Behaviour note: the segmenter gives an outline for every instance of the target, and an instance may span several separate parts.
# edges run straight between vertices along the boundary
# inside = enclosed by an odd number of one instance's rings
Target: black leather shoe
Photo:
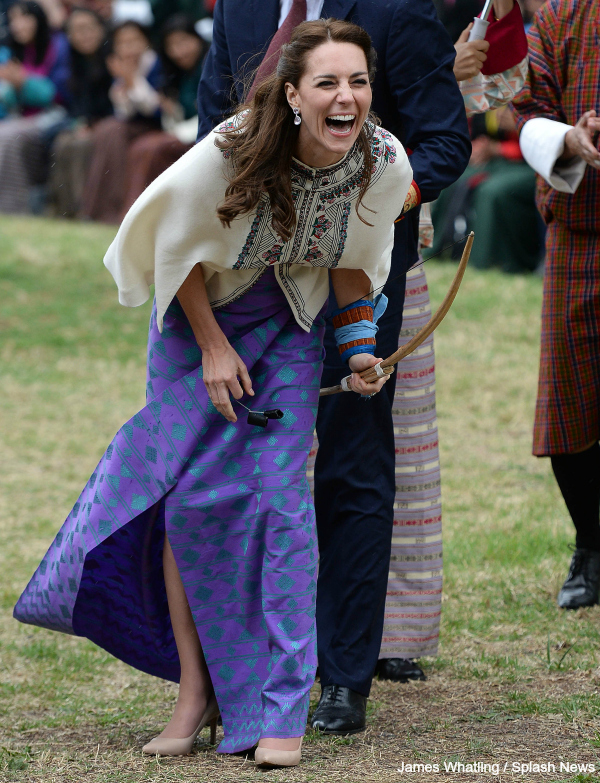
[[[323,687],[319,704],[313,716],[311,724],[312,728],[325,734],[338,735],[349,735],[365,730],[366,722],[366,710],[367,698],[349,688],[336,685],[331,685]]]
[[[599,603],[600,579],[600,552],[577,548],[573,555],[568,576],[559,593],[557,601],[560,608],[571,609],[595,605]]]
[[[380,659],[377,668],[377,673],[380,679],[388,680],[405,683],[411,680],[426,680],[426,676],[422,669],[411,659],[399,658],[390,658],[388,659]]]

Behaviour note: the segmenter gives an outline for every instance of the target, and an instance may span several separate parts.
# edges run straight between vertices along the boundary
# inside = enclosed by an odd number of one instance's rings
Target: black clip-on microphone
[[[266,428],[270,419],[276,419],[274,420],[282,419],[284,414],[280,409],[275,409],[271,410],[266,410],[262,412],[249,410],[247,421],[248,424],[261,427]]]
[[[283,418],[284,414],[280,409],[276,409],[261,411],[254,411],[250,409],[238,400],[235,401],[248,411],[247,424],[266,428],[270,419],[278,420]]]

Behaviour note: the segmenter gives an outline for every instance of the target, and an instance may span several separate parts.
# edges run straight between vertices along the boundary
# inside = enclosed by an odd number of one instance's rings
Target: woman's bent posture
[[[147,300],[151,282],[157,287],[149,334],[147,404],[116,435],[14,610],[19,620],[86,637],[138,669],[182,684],[174,715],[164,731],[144,749],[150,753],[187,754],[199,730],[221,712],[225,736],[218,751],[233,753],[257,745],[257,763],[298,764],[316,666],[315,605],[317,554],[314,513],[305,472],[316,416],[322,357],[323,314],[331,280],[338,307],[336,324],[340,350],[352,369],[351,389],[366,396],[378,392],[386,378],[367,385],[356,373],[376,363],[373,293],[388,276],[394,221],[402,211],[412,175],[407,158],[398,140],[368,120],[374,57],[368,34],[352,24],[334,20],[301,23],[283,51],[276,74],[261,84],[246,109],[216,129],[149,186],[127,215],[104,260],[118,284],[121,303],[135,307]],[[282,416],[265,428],[247,423],[242,405],[251,410],[280,409]]]

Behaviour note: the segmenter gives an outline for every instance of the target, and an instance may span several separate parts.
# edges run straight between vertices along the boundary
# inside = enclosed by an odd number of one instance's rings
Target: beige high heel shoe
[[[267,767],[289,767],[299,765],[301,758],[301,753],[303,737],[301,737],[299,746],[297,750],[289,751],[291,750],[274,749],[259,747],[256,748],[254,757],[256,766]]]
[[[200,732],[206,725],[210,725],[210,741],[213,746],[216,742],[216,737],[217,721],[220,714],[215,694],[213,694],[208,704],[204,714],[197,728],[192,735],[184,739],[156,737],[142,748],[143,753],[151,755],[177,756],[188,755],[191,751],[193,745],[196,738]]]

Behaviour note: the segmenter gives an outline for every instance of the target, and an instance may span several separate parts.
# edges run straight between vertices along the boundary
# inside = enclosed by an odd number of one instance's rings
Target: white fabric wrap
[[[573,126],[557,121],[546,118],[534,118],[526,122],[521,132],[520,139],[520,147],[525,160],[547,183],[559,192],[574,194],[583,178],[587,164],[581,157],[574,157],[568,164],[558,162],[564,151],[565,136]]]
[[[106,254],[104,262],[117,283],[121,305],[140,306],[150,297],[150,284],[155,284],[158,326],[161,330],[165,311],[193,267],[201,262],[211,307],[218,308],[239,297],[256,281],[268,263],[249,236],[257,211],[234,220],[229,228],[222,227],[215,210],[224,198],[229,164],[215,144],[216,133],[212,132],[151,183],[130,209]],[[377,170],[363,203],[375,212],[360,211],[373,226],[364,225],[356,213],[356,195],[351,201],[345,232],[334,218],[349,201],[343,194],[327,206],[338,233],[344,235],[343,250],[337,264],[339,268],[363,269],[369,277],[371,289],[380,289],[388,278],[394,237],[394,220],[400,215],[412,178],[412,171],[403,147],[397,139],[378,128],[374,132],[383,135],[395,149],[395,161],[391,163],[382,155],[375,160]],[[304,258],[315,238],[310,216],[300,244],[294,238],[283,245],[280,261],[274,265],[277,279],[300,326],[308,331],[329,295],[328,264],[332,263],[332,253],[320,259],[321,266],[315,266]],[[293,185],[300,188],[299,201],[306,206],[317,203],[318,194],[307,179],[304,185]],[[249,247],[242,268],[234,269],[244,247]],[[340,164],[318,172],[331,172],[334,180]],[[261,232],[269,238],[270,219],[267,226],[261,224]],[[343,161],[354,161],[350,153]]]

